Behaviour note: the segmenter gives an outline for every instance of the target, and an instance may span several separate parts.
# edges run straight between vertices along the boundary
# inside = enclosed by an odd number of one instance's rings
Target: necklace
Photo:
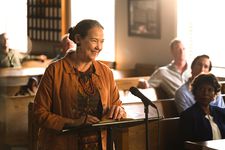
[[[92,79],[92,75],[94,71],[94,67],[92,64],[91,67],[85,72],[81,72],[76,69],[75,68],[75,72],[76,72],[78,76],[78,80],[81,86],[84,93],[88,96],[93,96],[95,93],[94,85]]]
[[[86,95],[90,96],[94,95],[95,92],[94,87],[91,76],[89,79],[86,77],[78,77],[78,80],[81,85],[82,89]]]

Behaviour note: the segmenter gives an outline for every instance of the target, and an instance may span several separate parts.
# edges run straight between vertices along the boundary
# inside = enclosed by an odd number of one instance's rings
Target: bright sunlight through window
[[[0,0],[0,34],[4,32],[5,32],[8,34],[9,38],[9,42],[10,48],[15,49],[22,52],[26,52],[27,50],[27,4],[27,0]]]
[[[71,0],[71,22],[72,26],[76,25],[78,22],[84,19],[93,19],[97,20],[103,25],[104,29],[104,35],[105,39],[103,47],[103,49],[97,59],[101,60],[110,61],[115,61],[115,0],[79,0]]]
[[[225,52],[225,22],[224,18],[225,12],[224,5],[225,7],[225,0],[178,0],[178,37],[184,40],[184,42],[188,51],[189,59],[191,60],[198,55],[205,54],[209,55],[213,63],[213,66],[225,67],[225,63],[223,60]]]

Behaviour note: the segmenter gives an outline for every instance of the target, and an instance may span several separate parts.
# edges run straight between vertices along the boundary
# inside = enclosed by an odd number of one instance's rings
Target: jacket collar
[[[72,64],[71,66],[70,59],[69,61],[71,53],[69,53],[61,60],[64,60],[63,66],[65,69],[66,73],[72,74],[70,73],[75,73],[73,66]],[[100,76],[100,69],[101,71],[100,67],[99,63],[100,64],[98,61],[94,60],[93,63],[95,70],[95,74],[99,76]]]

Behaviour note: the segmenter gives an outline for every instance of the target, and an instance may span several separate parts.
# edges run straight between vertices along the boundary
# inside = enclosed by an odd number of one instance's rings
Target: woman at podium
[[[63,129],[71,127],[77,127],[97,123],[104,118],[118,119],[119,120],[126,117],[126,113],[119,98],[119,94],[118,89],[114,81],[113,74],[109,67],[100,62],[95,60],[98,55],[101,51],[103,47],[104,38],[103,27],[97,20],[81,20],[76,26],[69,29],[69,37],[77,46],[76,50],[71,51],[63,58],[49,65],[40,83],[34,102],[34,108],[35,120],[39,127],[38,142],[38,149],[43,150],[85,150],[106,149],[106,133],[102,132],[100,135],[101,143],[98,142],[99,137],[97,131],[76,132],[72,132],[69,134],[62,134],[59,132]]]

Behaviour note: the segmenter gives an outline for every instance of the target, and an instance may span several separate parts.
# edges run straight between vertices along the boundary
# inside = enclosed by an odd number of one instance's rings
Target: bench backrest
[[[1,118],[0,121],[3,125],[0,130],[3,132],[3,136],[4,144],[9,145],[21,146],[28,145],[28,104],[34,100],[34,96],[4,96],[0,101]]]

